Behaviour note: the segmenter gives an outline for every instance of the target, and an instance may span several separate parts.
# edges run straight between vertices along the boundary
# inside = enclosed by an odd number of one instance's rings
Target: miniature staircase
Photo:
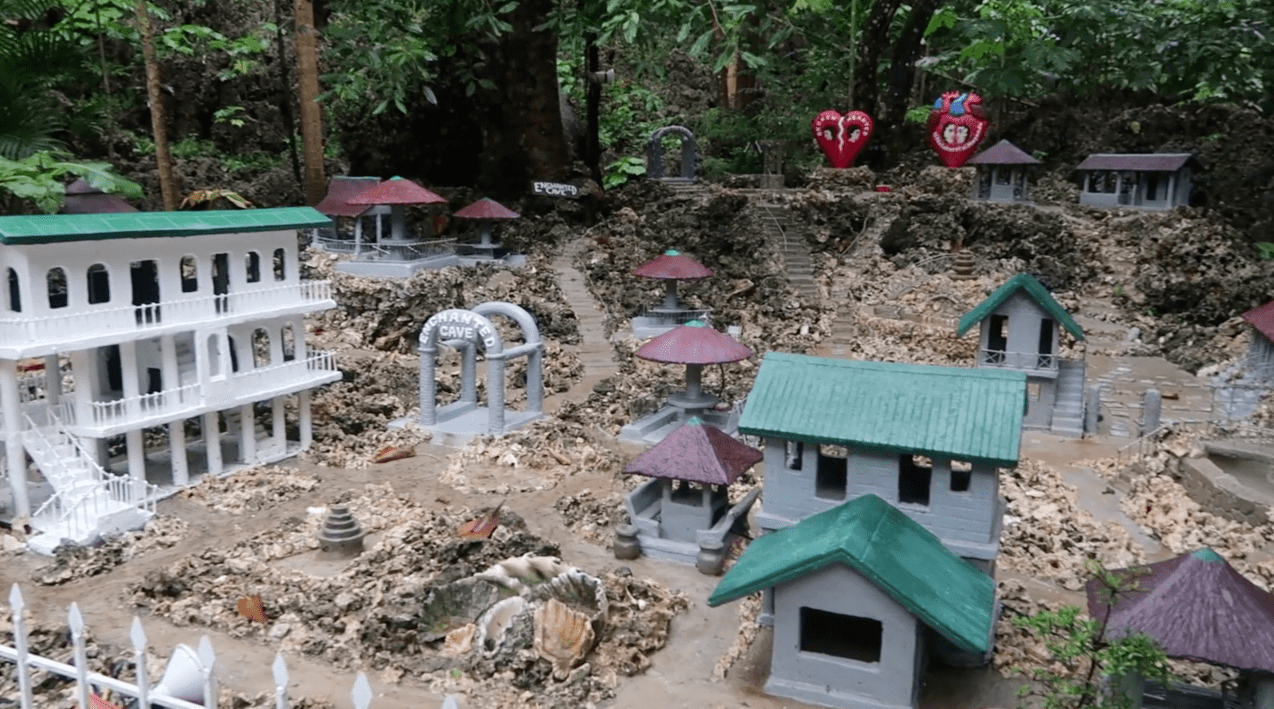
[[[28,542],[29,549],[37,553],[51,556],[54,549],[66,539],[78,544],[87,544],[103,533],[139,528],[153,515],[154,486],[144,482],[109,476],[86,452],[77,439],[54,418],[51,425],[40,427],[27,418],[28,428],[23,434],[24,447],[54,490],[54,495],[32,516],[31,525],[39,534]],[[148,499],[152,508],[146,510]]]
[[[817,305],[821,300],[820,290],[814,279],[812,258],[803,226],[793,222],[787,209],[780,205],[762,203],[758,204],[763,216],[762,227],[770,231],[783,257],[788,282],[801,296],[806,305]]]
[[[1081,360],[1059,359],[1054,409],[1051,427],[1053,433],[1066,436],[1082,437],[1083,433],[1085,362]]]
[[[574,258],[585,245],[579,240],[567,243],[562,254],[553,258],[553,268],[558,274],[558,281],[566,301],[577,319],[581,341],[579,345],[565,345],[566,349],[574,351],[581,360],[584,367],[584,377],[569,390],[546,401],[546,412],[554,413],[561,404],[569,401],[580,403],[586,400],[593,387],[617,372],[612,344],[605,334],[606,315],[588,288],[586,275],[574,266]]]

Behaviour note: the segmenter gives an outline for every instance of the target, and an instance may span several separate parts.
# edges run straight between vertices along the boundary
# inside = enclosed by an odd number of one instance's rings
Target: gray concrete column
[[[189,484],[189,473],[184,425],[184,419],[168,423],[168,432],[173,484],[177,486],[185,486]]]
[[[1146,435],[1158,429],[1160,425],[1161,415],[1161,393],[1155,389],[1149,389],[1144,392],[1143,399],[1143,407],[1142,428],[1141,435]]]
[[[135,481],[146,481],[144,438],[142,429],[138,428],[125,432],[127,463],[129,474]]]
[[[543,396],[542,345],[527,356],[527,411],[539,413],[543,411]]]
[[[505,420],[505,394],[504,385],[505,363],[503,358],[488,359],[488,402],[489,412],[488,435],[500,435],[504,432]]]
[[[58,355],[54,354],[43,357],[45,368],[45,384],[47,404],[51,407],[55,407],[60,403],[62,384],[62,379]]]
[[[354,222],[354,256],[357,256],[361,254],[362,239],[362,227],[363,217],[355,217]]]
[[[253,405],[249,403],[243,405],[239,408],[240,420],[240,453],[243,464],[251,466],[255,463],[256,455],[255,421],[253,413]]]
[[[303,390],[297,393],[299,416],[299,428],[300,444],[303,450],[308,448],[312,442],[311,390]]]
[[[25,423],[21,414],[17,372],[15,360],[0,360],[0,412],[2,416],[8,477],[10,482],[15,516],[29,517],[31,512],[26,475],[26,456],[21,437]]]
[[[96,349],[71,351],[70,357],[74,382],[75,415],[77,420],[87,425],[92,424],[91,402],[97,389],[97,372]]]
[[[437,349],[421,347],[418,351],[420,364],[419,401],[420,415],[420,424],[425,425],[433,425],[437,423],[436,402],[436,386],[435,373]]]
[[[220,413],[215,411],[203,414],[202,430],[205,446],[208,474],[215,477],[221,474],[223,467],[223,463],[220,442]]]
[[[477,403],[476,372],[476,345],[470,341],[461,346],[462,364],[462,390],[460,400],[467,403]]]
[[[128,418],[137,418],[141,417],[140,392],[136,351],[136,344],[133,340],[119,343],[122,390],[125,401],[125,411]]]
[[[1092,385],[1086,391],[1084,410],[1084,419],[1083,426],[1085,435],[1096,435],[1098,431],[1101,397],[1101,385]]]

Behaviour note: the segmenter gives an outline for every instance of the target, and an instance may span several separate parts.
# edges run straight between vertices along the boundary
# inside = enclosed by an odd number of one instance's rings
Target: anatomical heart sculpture
[[[945,93],[936,101],[928,119],[929,140],[944,165],[950,168],[960,167],[975,154],[979,144],[985,136],[989,125],[981,104],[981,97],[976,94],[951,91]]]

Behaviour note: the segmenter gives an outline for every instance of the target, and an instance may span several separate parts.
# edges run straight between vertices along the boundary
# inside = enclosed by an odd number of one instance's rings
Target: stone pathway
[[[582,340],[581,344],[563,346],[579,355],[584,367],[584,376],[567,392],[546,398],[545,407],[546,413],[553,414],[566,401],[579,403],[586,400],[594,385],[617,372],[611,344],[604,334],[605,313],[588,289],[586,276],[572,265],[583,246],[582,242],[577,240],[566,245],[562,253],[553,259],[552,266],[559,275],[558,281],[568,304],[576,315]]]

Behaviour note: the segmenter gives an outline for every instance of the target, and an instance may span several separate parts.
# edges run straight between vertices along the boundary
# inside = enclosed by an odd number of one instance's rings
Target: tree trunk
[[[924,33],[937,7],[937,0],[914,0],[905,26],[895,45],[891,64],[889,86],[882,118],[889,127],[900,125],[907,110],[915,75],[915,63],[923,54],[923,41]]]
[[[172,157],[169,150],[166,121],[167,117],[160,85],[159,70],[153,46],[153,36],[145,0],[136,0],[136,14],[142,45],[147,81],[147,87],[153,134],[155,143],[158,174],[162,202],[164,211],[175,211],[178,207],[178,192],[173,171]]]
[[[284,9],[286,0],[275,0],[274,7],[276,30],[276,47],[280,85],[279,107],[287,139],[294,176],[299,186],[304,187],[300,160],[296,143],[296,125],[292,107],[292,84],[288,68],[283,29],[287,23]]]
[[[849,110],[861,110],[876,118],[879,93],[879,83],[878,76],[880,60],[889,46],[889,32],[893,19],[903,0],[876,0],[872,7],[871,13],[860,36],[856,53],[856,69],[850,96]]]
[[[301,133],[304,156],[304,168],[303,183],[307,204],[313,206],[325,197],[326,185],[323,149],[321,109],[316,100],[319,93],[316,32],[314,25],[314,14],[311,0],[295,0],[294,8],[296,32],[294,36],[297,58],[297,71],[300,102]]]
[[[586,111],[587,131],[586,138],[585,161],[594,181],[602,185],[602,175],[600,163],[601,155],[599,130],[602,84],[594,78],[596,72],[600,71],[599,49],[596,45],[596,32],[586,32],[584,36],[585,42],[585,65]]]
[[[548,30],[534,31],[554,8],[554,0],[522,0],[511,14],[512,31],[502,35],[491,53],[490,76],[498,88],[483,95],[485,106],[480,124],[483,140],[483,149],[480,181],[484,187],[505,194],[522,194],[528,192],[532,180],[561,181],[570,175],[570,153],[564,132],[556,68],[558,45],[556,34]]]

